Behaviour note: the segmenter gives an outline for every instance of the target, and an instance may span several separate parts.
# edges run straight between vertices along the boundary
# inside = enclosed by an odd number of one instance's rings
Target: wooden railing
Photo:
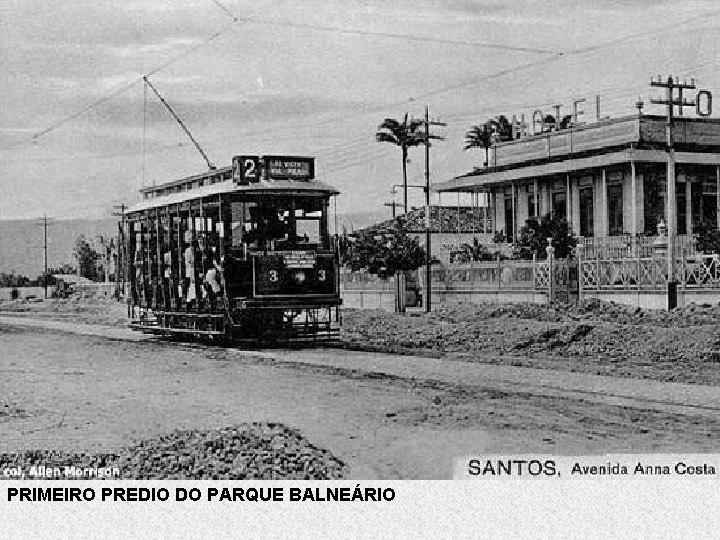
[[[657,291],[666,289],[668,280],[668,266],[667,259],[663,257],[639,257],[634,259],[625,257],[613,259],[586,259],[580,261],[580,287],[584,290],[622,290]],[[675,259],[674,277],[681,289],[713,289],[720,288],[720,259],[716,256],[697,255]]]
[[[589,259],[599,258],[603,259],[632,258],[650,258],[654,257],[658,249],[655,243],[658,237],[654,236],[628,235],[596,237],[579,237],[577,247],[578,258]],[[697,239],[695,235],[677,235],[675,245],[676,256],[695,256]]]

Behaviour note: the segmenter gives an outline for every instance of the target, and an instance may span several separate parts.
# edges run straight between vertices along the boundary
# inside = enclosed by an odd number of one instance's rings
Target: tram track
[[[499,391],[508,396],[537,396],[555,399],[565,399],[621,407],[653,410],[677,414],[720,418],[720,387],[680,383],[670,383],[546,369],[494,364],[492,358],[475,358],[471,361],[459,355],[447,355],[440,358],[432,356],[359,351],[346,347],[303,348],[266,350],[242,348],[230,345],[220,346],[196,342],[168,341],[138,334],[127,329],[78,324],[25,317],[15,318],[0,315],[0,324],[40,331],[71,333],[113,340],[146,341],[164,347],[173,347],[210,354],[215,360],[233,360],[235,356],[242,357],[243,362],[265,363],[284,368],[316,372],[353,379],[383,380],[393,384],[437,390],[482,393]]]

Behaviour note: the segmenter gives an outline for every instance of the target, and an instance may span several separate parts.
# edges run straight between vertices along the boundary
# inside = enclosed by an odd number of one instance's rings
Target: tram
[[[235,156],[231,166],[212,169],[204,173],[142,190],[142,201],[123,212],[120,227],[124,249],[123,262],[130,327],[137,330],[162,336],[201,337],[214,341],[277,344],[332,341],[338,338],[340,321],[339,262],[336,244],[329,235],[328,224],[330,199],[339,194],[333,187],[315,180],[315,158],[287,156]]]

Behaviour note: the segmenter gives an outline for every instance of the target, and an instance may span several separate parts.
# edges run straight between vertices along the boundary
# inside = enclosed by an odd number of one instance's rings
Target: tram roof
[[[327,184],[316,181],[273,180],[260,182],[247,185],[239,185],[231,179],[180,191],[164,194],[158,194],[160,188],[179,185],[179,182],[173,182],[166,185],[140,190],[147,197],[152,193],[157,194],[139,202],[127,209],[126,213],[131,213],[178,204],[203,198],[221,195],[243,194],[254,195],[322,195],[327,196],[338,195],[339,191]]]

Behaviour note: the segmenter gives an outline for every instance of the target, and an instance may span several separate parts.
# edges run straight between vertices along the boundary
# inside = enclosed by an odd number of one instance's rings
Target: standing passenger
[[[186,305],[186,309],[189,309],[192,302],[197,299],[196,290],[195,255],[195,247],[189,242],[184,252],[185,272]]]

